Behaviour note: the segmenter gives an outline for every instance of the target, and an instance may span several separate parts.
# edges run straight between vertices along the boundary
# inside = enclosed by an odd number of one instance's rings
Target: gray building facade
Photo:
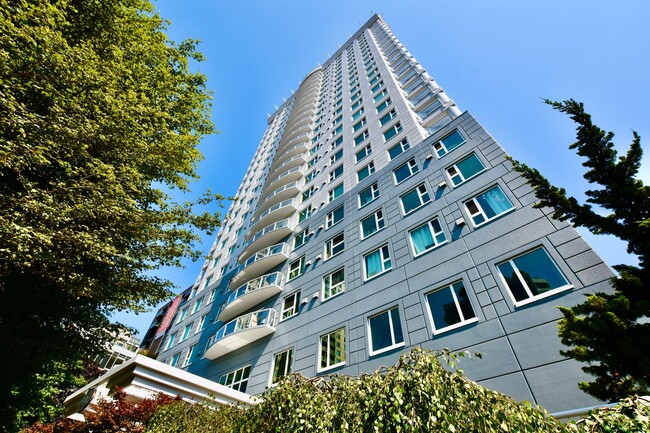
[[[598,403],[577,388],[577,382],[587,379],[577,363],[561,356],[557,331],[558,305],[571,306],[583,301],[585,293],[608,289],[611,271],[570,225],[552,219],[550,210],[532,208],[536,200],[532,188],[510,167],[505,151],[468,112],[462,112],[392,33],[381,17],[374,15],[327,62],[306,76],[297,92],[268,119],[268,126],[230,209],[187,300],[182,303],[160,349],[159,360],[250,394],[259,394],[290,371],[312,376],[336,373],[359,375],[396,362],[400,354],[414,346],[483,352],[483,359],[461,363],[468,376],[484,386],[543,406],[552,412],[588,407]]]

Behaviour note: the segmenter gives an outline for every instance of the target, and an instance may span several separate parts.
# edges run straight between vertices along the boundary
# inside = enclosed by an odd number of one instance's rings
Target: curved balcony
[[[288,244],[284,243],[280,243],[263,249],[257,252],[251,257],[246,260],[239,268],[237,272],[232,279],[230,284],[235,286],[243,281],[250,280],[259,277],[269,270],[287,260],[290,248]]]
[[[284,280],[284,275],[277,271],[276,273],[268,274],[248,282],[235,290],[229,295],[224,308],[218,317],[218,321],[225,322],[254,307],[264,301],[278,294],[283,290]]]
[[[239,257],[239,261],[245,260],[256,251],[274,244],[280,241],[289,235],[294,232],[295,224],[291,218],[288,218],[269,225],[255,234],[248,242]]]
[[[298,180],[304,176],[305,172],[303,166],[297,166],[299,167],[294,167],[282,173],[267,183],[269,187],[269,191],[276,189],[285,183]]]
[[[285,133],[283,136],[291,142],[292,139],[308,133],[312,130],[315,125],[316,124],[312,122],[308,122],[310,123],[305,123],[299,124],[293,128],[290,132]]]
[[[253,223],[250,228],[247,237],[248,239],[254,233],[267,225],[290,216],[297,210],[298,204],[296,199],[290,198],[292,199],[285,200],[269,208],[257,217],[253,219]]]
[[[274,190],[259,204],[256,212],[262,212],[280,202],[296,196],[300,192],[302,185],[302,181],[294,181],[278,188]]]
[[[297,110],[297,109],[301,109],[309,104],[313,104],[315,99],[317,99],[319,95],[319,90],[320,89],[316,88],[307,95],[300,95],[297,99],[296,103],[293,108]]]
[[[272,309],[266,309],[250,313],[239,317],[229,322],[220,328],[217,333],[208,340],[207,347],[204,357],[213,360],[254,342],[274,333],[276,324],[278,319],[278,315],[276,311]]]
[[[283,162],[276,167],[272,167],[269,172],[274,172],[280,170],[280,172],[287,170],[294,167],[299,166],[307,162],[308,155],[305,151],[304,153],[296,155],[289,159]]]
[[[300,142],[303,138],[309,138],[310,133],[305,133],[289,140],[285,140],[286,137],[283,137],[278,148],[276,152],[278,152],[282,150],[285,146],[289,146],[296,143]]]
[[[274,165],[280,166],[284,162],[293,157],[301,153],[305,153],[308,149],[309,145],[309,138],[305,137],[302,142],[288,148],[282,150],[281,153],[276,153],[277,156],[273,162],[270,171],[275,171]]]
[[[308,123],[312,123],[315,119],[314,115],[309,113],[303,114],[302,112],[296,114],[296,116],[291,118],[287,123],[285,127],[285,131],[290,131],[297,125],[304,122]]]

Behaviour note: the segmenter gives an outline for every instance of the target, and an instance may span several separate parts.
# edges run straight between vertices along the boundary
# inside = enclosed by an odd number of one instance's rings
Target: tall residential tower
[[[578,363],[561,357],[557,333],[558,305],[575,305],[590,291],[607,290],[611,271],[568,224],[551,219],[549,209],[534,209],[535,192],[511,167],[502,148],[468,112],[463,113],[393,34],[380,16],[374,15],[325,64],[306,75],[297,92],[268,119],[268,126],[209,254],[187,299],[183,298],[162,345],[159,360],[242,391],[257,395],[290,371],[312,376],[335,373],[358,375],[395,362],[399,354],[413,346],[483,352],[483,360],[464,362],[462,367],[473,380],[519,399],[541,404],[552,412],[589,406],[598,403],[576,387],[585,378]]]

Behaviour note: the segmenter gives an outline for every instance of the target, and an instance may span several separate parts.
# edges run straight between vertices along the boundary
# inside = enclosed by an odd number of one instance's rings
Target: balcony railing
[[[237,317],[220,328],[215,335],[209,338],[206,351],[204,357],[210,359],[215,359],[226,354],[245,346],[273,333],[278,320],[278,313],[272,309],[264,309]]]
[[[219,315],[218,319],[223,322],[228,320],[281,292],[284,284],[284,275],[278,271],[274,273],[265,275],[250,281],[238,288],[229,295],[224,308]]]

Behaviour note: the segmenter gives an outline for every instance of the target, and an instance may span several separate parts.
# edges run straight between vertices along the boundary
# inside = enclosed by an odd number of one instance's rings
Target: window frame
[[[413,157],[399,166],[392,170],[393,178],[395,185],[399,185],[410,178],[416,174],[420,172],[420,169],[414,156]],[[406,167],[408,170],[408,175],[400,180],[398,180],[397,176],[397,172]]]
[[[374,160],[371,160],[370,162],[361,168],[356,172],[357,178],[357,183],[359,183],[370,176],[375,173],[376,169],[375,170]],[[366,169],[367,173],[363,178],[360,178],[360,173]]]
[[[368,347],[368,352],[370,357],[374,356],[397,349],[406,345],[404,333],[404,329],[405,329],[401,320],[401,315],[399,311],[399,307],[396,305],[392,307],[368,316],[366,320],[366,324]],[[373,333],[371,324],[371,320],[384,314],[388,315],[390,331],[390,335],[392,343],[391,345],[375,350],[373,347],[373,338],[372,340]],[[397,311],[402,340],[401,342],[397,342],[397,337],[395,334],[395,330],[394,319],[391,312],[395,310]]]
[[[368,144],[364,146],[364,148],[360,150],[355,153],[355,164],[358,163],[362,161],[370,155],[372,154],[372,147],[370,143],[368,143]],[[362,153],[364,155],[360,157],[359,157]]]
[[[437,157],[439,159],[443,157],[452,151],[458,148],[464,144],[467,143],[467,139],[465,135],[461,133],[459,129],[457,128],[452,131],[446,134],[441,138],[432,144],[433,151]],[[449,150],[443,141],[456,133],[458,133],[463,140],[462,142],[456,145]],[[440,145],[440,149],[444,150],[444,154],[440,155],[436,145]]]
[[[401,140],[396,144],[390,147],[387,151],[389,161],[393,160],[411,148],[407,138],[405,138]],[[400,148],[400,152],[393,156],[391,156],[391,150],[395,149],[395,148],[399,147]]]
[[[487,170],[485,165],[475,152],[473,152],[461,158],[457,161],[444,169],[445,173],[448,179],[451,186],[455,188],[470,180],[479,175]],[[479,162],[483,168],[469,177],[465,177],[465,176],[457,165],[471,158],[473,157],[476,158]],[[458,183],[455,183],[453,179],[457,175],[462,180]],[[449,171],[453,169],[456,171],[456,175],[452,175]]]
[[[357,194],[357,200],[358,208],[361,209],[366,206],[378,199],[381,195],[379,187],[378,182],[374,182],[374,183],[365,188]],[[372,199],[366,203],[362,204],[361,199],[361,195],[368,190],[371,190]]]
[[[505,288],[509,296],[515,307],[521,307],[556,295],[562,292],[570,290],[575,287],[567,277],[567,275],[558,265],[544,245],[539,245],[535,247],[528,249],[505,260],[496,262],[495,266],[499,279]],[[539,250],[543,251],[550,263],[564,280],[566,284],[550,290],[539,295],[533,295],[532,292],[521,272],[514,262],[514,260],[532,253]],[[499,267],[508,262],[515,272],[521,285],[529,297],[521,301],[517,301],[500,268]]]
[[[325,225],[325,229],[327,230],[341,222],[344,218],[345,216],[345,212],[344,205],[342,205],[329,212],[326,216]],[[341,209],[343,209],[343,214],[338,221],[334,221],[335,213],[336,212]]]
[[[245,392],[248,386],[248,382],[250,378],[250,374],[252,369],[252,365],[250,364],[243,367],[233,370],[221,375],[217,383],[237,391]],[[227,384],[228,380],[228,376],[232,374],[232,382],[229,384]],[[239,380],[235,380],[238,372],[242,372]],[[244,384],[244,390],[240,389],[242,384]],[[249,374],[244,378],[247,369]],[[225,380],[221,381],[225,378]]]
[[[511,198],[507,195],[499,184],[495,184],[477,194],[475,194],[470,198],[462,202],[464,210],[468,216],[474,228],[477,228],[497,219],[506,214],[514,211],[516,207]],[[489,219],[477,198],[486,194],[494,189],[498,189],[501,193],[508,201],[510,203],[511,207],[494,215]],[[473,202],[478,212],[472,212],[469,208],[467,203]],[[475,222],[474,217],[479,215],[483,217],[484,221],[477,223]]]
[[[338,268],[335,270],[322,277],[321,292],[321,296],[322,302],[324,302],[337,296],[338,296],[346,291],[346,284],[345,266]],[[332,277],[341,271],[344,279],[338,283],[334,285],[332,283]],[[329,296],[326,297],[326,290],[325,292],[326,282],[329,278]],[[333,294],[335,286],[338,290]],[[341,287],[339,291],[339,287]]]
[[[324,246],[323,257],[323,262],[327,261],[337,256],[345,251],[345,232],[341,231],[324,242]],[[339,247],[342,246],[341,250],[335,253],[334,252],[335,248]],[[335,239],[341,237],[341,240],[335,243]],[[328,247],[329,249],[329,255],[328,252]]]
[[[345,365],[347,361],[347,343],[346,328],[347,327],[343,326],[326,333],[319,336],[317,363],[317,373],[319,373],[333,369]],[[327,357],[329,361],[329,346],[331,346],[330,339],[329,337],[336,333],[341,332],[342,330],[343,336],[343,360],[333,364],[327,365],[323,367],[323,361],[322,357],[323,353],[323,338],[328,336],[328,350]]]
[[[478,322],[479,320],[471,298],[469,294],[470,292],[462,279],[456,280],[427,292],[423,294],[429,321],[433,335],[438,335]],[[429,295],[442,290],[450,290],[454,304],[461,320],[451,325],[438,329],[436,327],[430,305]],[[456,294],[453,286],[459,283],[461,283],[467,294],[467,298],[471,309],[474,314],[474,318],[465,319]]]
[[[364,282],[374,279],[388,272],[393,269],[393,264],[391,259],[390,250],[388,244],[386,243],[362,255],[362,262]],[[368,271],[365,258],[377,252],[380,252],[381,264],[382,270],[379,272],[370,276],[368,275]],[[390,267],[385,267],[387,261],[389,266]]]
[[[408,236],[409,242],[411,246],[411,250],[414,258],[420,257],[420,256],[440,247],[448,243],[447,235],[438,217],[434,217],[426,221],[426,222],[408,230]],[[413,242],[412,233],[426,226],[429,228],[429,232],[434,242],[433,246],[418,253],[415,247],[415,243]],[[435,228],[433,226],[433,221],[437,221],[441,229],[439,233],[435,232]],[[438,235],[441,234],[444,238],[444,240],[438,242]]]
[[[399,196],[400,206],[403,216],[409,215],[425,206],[427,204],[432,202],[431,195],[426,187],[425,183],[422,183]],[[411,209],[407,212],[404,206],[403,198],[415,191],[417,191],[419,200],[421,204]],[[422,198],[425,193],[428,197],[428,201],[423,201]],[[426,192],[422,193],[420,190],[422,186]]]
[[[360,240],[364,240],[368,238],[386,228],[386,219],[383,215],[383,211],[381,207],[374,212],[359,220],[359,226]],[[366,235],[364,231],[364,221],[371,219],[374,218],[375,230],[372,232]]]
[[[270,372],[269,383],[269,387],[273,387],[277,385],[282,378],[292,373],[293,369],[293,365],[295,360],[295,352],[293,347],[278,352],[273,355],[271,367]],[[278,357],[281,357],[286,354],[288,354],[287,358],[287,362],[283,369],[284,369],[284,374],[279,375],[279,377],[275,377],[276,370],[276,366],[278,361]]]
[[[280,321],[288,320],[289,318],[293,317],[298,314],[298,311],[300,306],[300,302],[301,298],[300,299],[301,290],[298,290],[284,297],[281,305],[280,312]],[[293,298],[293,304],[290,308],[286,308],[286,303],[289,299]],[[284,314],[292,310],[291,314],[286,315]]]
[[[342,182],[337,185],[328,191],[328,203],[332,202],[343,195],[345,191],[344,190],[344,182]]]
[[[287,270],[287,282],[291,281],[299,277],[304,274],[305,268],[305,257],[304,255],[290,262],[289,266]],[[298,267],[297,269],[292,269],[292,268],[296,263]],[[298,274],[294,276],[291,274],[297,270]]]

